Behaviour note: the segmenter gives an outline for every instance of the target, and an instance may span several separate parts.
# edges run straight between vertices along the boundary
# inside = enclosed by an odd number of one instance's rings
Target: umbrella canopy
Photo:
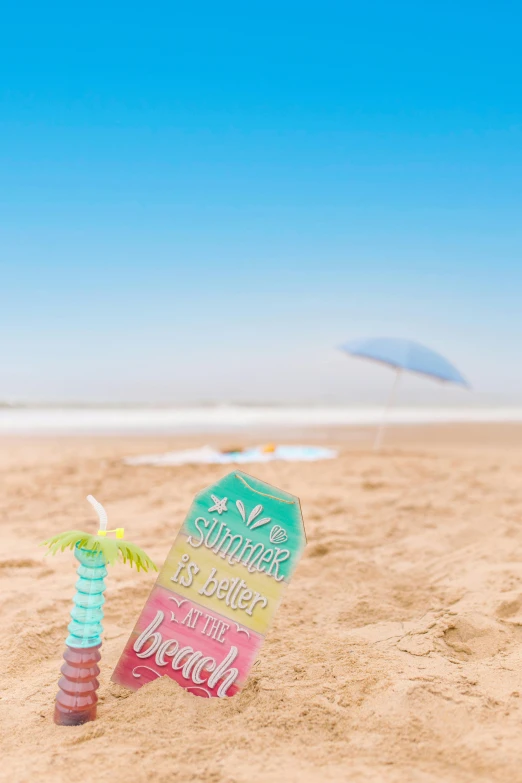
[[[385,364],[396,370],[395,381],[385,411],[385,415],[377,431],[374,443],[374,449],[379,449],[384,435],[386,412],[393,404],[399,378],[403,370],[421,374],[443,382],[453,383],[469,388],[469,384],[457,369],[447,360],[439,354],[418,343],[408,340],[389,338],[371,338],[347,343],[339,347],[349,355],[368,359]]]
[[[351,355],[369,359],[386,364],[398,370],[406,370],[428,376],[440,381],[453,383],[469,388],[468,382],[452,364],[442,356],[434,351],[414,341],[390,338],[371,338],[356,341],[352,341],[340,346],[341,350]]]

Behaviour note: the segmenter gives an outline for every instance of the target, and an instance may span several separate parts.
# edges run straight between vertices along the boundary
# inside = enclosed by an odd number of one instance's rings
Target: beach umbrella
[[[105,584],[104,578],[107,574],[106,565],[113,565],[118,561],[136,566],[138,571],[158,570],[155,565],[141,548],[123,539],[124,529],[107,530],[107,515],[105,509],[91,494],[87,498],[99,516],[99,528],[96,535],[78,530],[68,531],[54,536],[43,542],[51,554],[68,549],[72,550],[79,563],[76,588],[66,642],[66,648],[63,657],[65,661],[61,669],[62,676],[58,682],[59,691],[56,698],[54,720],[59,725],[79,725],[96,718],[98,680],[102,626]],[[109,538],[107,533],[115,533],[116,539]]]
[[[430,377],[437,381],[456,384],[469,388],[469,384],[453,364],[438,353],[416,342],[410,340],[390,338],[370,338],[349,342],[342,345],[340,349],[352,356],[363,358],[387,365],[395,370],[395,377],[386,407],[385,414],[393,404],[400,376],[404,370]],[[384,433],[385,421],[384,416],[377,431],[374,446],[375,450],[380,447]]]

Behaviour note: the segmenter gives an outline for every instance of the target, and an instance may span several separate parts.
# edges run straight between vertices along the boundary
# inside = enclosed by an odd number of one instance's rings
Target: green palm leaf
[[[124,564],[128,563],[131,567],[135,565],[138,571],[158,570],[155,564],[142,549],[132,543],[119,539],[110,538],[106,536],[94,535],[77,530],[70,530],[62,533],[45,540],[42,545],[48,547],[48,554],[54,555],[59,551],[63,552],[67,549],[73,550],[77,546],[82,549],[102,553],[107,563],[113,565],[120,559]]]

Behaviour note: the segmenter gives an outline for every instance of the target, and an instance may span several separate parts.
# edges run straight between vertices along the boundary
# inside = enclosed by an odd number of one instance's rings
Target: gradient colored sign
[[[160,676],[168,675],[191,693],[205,697],[232,696],[243,687],[267,630],[306,543],[304,526],[298,498],[236,470],[197,495],[164,565],[112,676],[113,681],[134,690]]]

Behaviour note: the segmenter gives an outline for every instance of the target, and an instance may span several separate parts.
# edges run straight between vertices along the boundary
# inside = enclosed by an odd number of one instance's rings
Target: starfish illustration
[[[214,505],[208,509],[209,512],[216,511],[220,516],[224,512],[228,512],[227,505],[228,498],[226,497],[220,500],[218,497],[212,494],[210,498],[214,501]]]

